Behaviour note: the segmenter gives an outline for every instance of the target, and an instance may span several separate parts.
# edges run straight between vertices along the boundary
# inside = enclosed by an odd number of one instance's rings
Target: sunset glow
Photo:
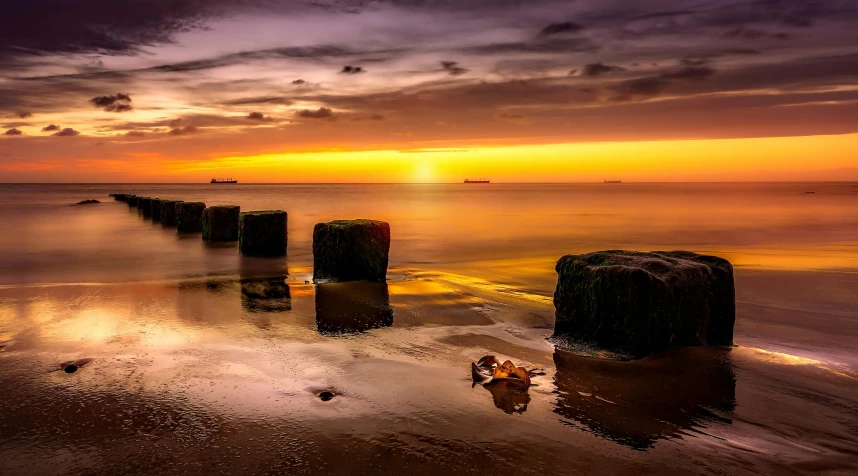
[[[0,158],[1,181],[48,182],[54,181],[195,182],[227,174],[248,182],[458,182],[472,174],[503,182],[576,182],[617,178],[640,181],[854,180],[858,103],[858,52],[852,31],[858,12],[846,2],[827,2],[825,8],[804,6],[803,2],[671,3],[662,10],[646,2],[625,4],[620,8],[600,2],[461,2],[362,2],[343,0],[316,2],[248,2],[180,0],[167,8],[153,7],[125,16],[122,6],[100,1],[98,8],[65,11],[68,23],[46,23],[38,8],[17,3],[0,28]]]

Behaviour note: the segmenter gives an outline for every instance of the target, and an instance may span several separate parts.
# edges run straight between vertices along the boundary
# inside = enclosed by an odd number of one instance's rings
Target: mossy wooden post
[[[175,227],[177,223],[176,216],[177,218],[177,205],[182,201],[178,200],[164,200],[161,205],[161,213],[160,217],[162,226],[167,227]]]
[[[202,202],[179,202],[176,206],[176,222],[177,232],[182,233],[196,233],[202,231],[202,218],[203,212],[206,208],[206,204]]]
[[[161,205],[165,199],[153,198],[150,204],[150,215],[153,222],[160,222]]]
[[[142,213],[145,219],[151,216],[151,206],[152,198],[148,197],[144,197],[140,199],[140,203],[138,208],[142,210]]]
[[[280,210],[258,211],[244,212],[239,215],[239,249],[242,254],[250,256],[284,256],[287,251],[287,212]]]
[[[314,281],[323,282],[365,281],[376,282],[386,281],[390,243],[390,228],[387,222],[362,219],[356,220],[339,220],[315,225],[313,235]]]
[[[649,253],[612,250],[578,255],[568,255],[561,258],[556,265],[558,280],[554,296],[556,318],[554,335],[595,350],[607,350],[627,357],[640,358],[674,345],[701,346],[726,346],[732,344],[735,318],[735,298],[733,268],[727,260],[686,251],[654,252]]]
[[[127,198],[126,202],[129,207],[135,207],[137,206],[138,198],[140,198],[135,195],[128,195]]]
[[[206,241],[218,242],[233,241],[238,240],[238,226],[240,206],[213,206],[205,209],[202,218],[202,239]]]

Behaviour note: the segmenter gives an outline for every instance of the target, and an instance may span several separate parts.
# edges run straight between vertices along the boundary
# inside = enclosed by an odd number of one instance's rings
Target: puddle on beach
[[[501,474],[565,473],[571,471],[653,471],[733,472],[749,466],[765,471],[855,468],[856,433],[841,417],[855,411],[858,401],[839,389],[857,382],[849,368],[741,345],[732,349],[679,349],[668,355],[631,362],[594,359],[555,349],[547,340],[554,309],[539,295],[524,297],[484,280],[446,279],[444,274],[398,273],[405,277],[385,284],[359,283],[312,285],[290,276],[285,261],[248,261],[238,276],[222,275],[145,283],[8,287],[0,290],[0,400],[0,466],[4,474],[47,473],[60,466],[72,473],[103,472],[148,473],[166,470],[204,472],[286,471],[292,473],[429,473],[477,470]],[[532,387],[471,385],[470,362],[489,353],[536,371]],[[796,440],[794,431],[811,432],[812,436]],[[61,371],[73,363],[75,372]]]

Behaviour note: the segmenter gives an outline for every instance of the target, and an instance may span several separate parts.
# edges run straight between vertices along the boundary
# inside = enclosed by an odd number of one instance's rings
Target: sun
[[[418,166],[416,174],[416,181],[422,183],[432,182],[434,178],[433,170],[430,164],[424,162]]]

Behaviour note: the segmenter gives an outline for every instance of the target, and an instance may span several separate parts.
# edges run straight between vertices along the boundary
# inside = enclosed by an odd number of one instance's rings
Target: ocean
[[[100,473],[479,474],[850,473],[858,466],[858,183],[574,184],[2,184],[0,194],[0,474],[87,474]],[[680,349],[638,361],[597,360],[553,347],[555,263],[562,255],[608,249],[687,250],[724,257],[734,263],[738,311],[732,349]],[[106,195],[114,192],[242,207],[242,211],[280,209],[288,212],[288,256],[275,259],[241,257],[235,243],[205,244],[198,234],[178,234]],[[313,285],[312,229],[315,222],[365,217],[390,222],[392,239],[387,284]],[[470,363],[490,354],[534,370],[533,386],[525,393],[472,386]],[[348,320],[354,310],[381,313],[372,323]],[[84,199],[99,199],[101,204],[74,206]]]

